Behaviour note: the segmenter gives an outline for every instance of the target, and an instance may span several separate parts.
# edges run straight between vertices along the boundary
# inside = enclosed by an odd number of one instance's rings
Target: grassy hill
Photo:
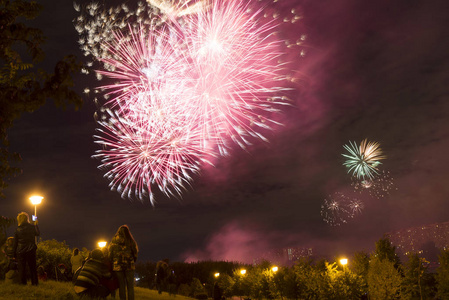
[[[0,281],[0,300],[29,300],[34,299],[71,300],[81,299],[74,293],[72,282],[61,282],[53,281],[39,282],[39,285],[36,287],[29,284],[25,286],[13,284],[8,284],[3,281]],[[135,290],[135,299],[144,300],[192,300],[192,298],[176,295],[176,297],[170,296],[166,293],[159,295],[157,291],[136,287]],[[119,299],[117,290],[116,299]],[[88,300],[87,298],[83,298],[83,300]],[[112,299],[109,296],[108,299]]]

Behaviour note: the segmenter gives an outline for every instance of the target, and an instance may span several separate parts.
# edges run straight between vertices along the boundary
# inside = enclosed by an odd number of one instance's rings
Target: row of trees
[[[217,262],[209,261],[193,263],[175,263],[170,265],[174,275],[166,285],[166,291],[200,298],[204,296],[213,297],[214,289],[214,284],[218,284],[225,297],[237,296],[248,297],[252,299],[383,299],[449,299],[449,250],[441,250],[439,257],[439,266],[434,274],[429,271],[429,262],[417,254],[409,254],[405,263],[401,263],[394,247],[387,238],[382,238],[376,244],[376,250],[370,254],[359,252],[355,253],[347,266],[343,266],[336,262],[330,262],[324,259],[316,260],[307,258],[297,261],[293,267],[281,267],[275,272],[268,261],[254,266],[229,262]],[[138,285],[150,288],[154,288],[156,264],[152,262],[138,263],[136,273],[139,279]],[[215,277],[216,272],[221,275]],[[246,271],[243,275],[242,269]]]

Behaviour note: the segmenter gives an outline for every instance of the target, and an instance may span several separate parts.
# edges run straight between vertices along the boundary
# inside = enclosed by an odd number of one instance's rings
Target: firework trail
[[[348,223],[349,220],[360,214],[364,207],[363,202],[357,199],[352,199],[343,194],[338,191],[324,200],[321,206],[321,215],[324,221],[331,226],[339,226]]]
[[[373,179],[376,173],[378,175],[378,165],[381,164],[379,160],[385,159],[381,149],[379,143],[375,142],[368,142],[365,138],[358,147],[355,142],[349,142],[349,145],[345,145],[343,146],[347,153],[342,154],[347,160],[342,164],[348,168],[348,174],[352,172],[352,176],[354,176],[358,179]]]
[[[95,88],[94,93],[103,95],[106,101],[100,111],[99,133],[94,140],[103,147],[93,156],[102,161],[101,168],[108,170],[105,175],[111,182],[110,187],[119,191],[123,197],[135,196],[140,199],[149,196],[152,205],[154,200],[151,186],[156,186],[166,195],[179,195],[193,181],[192,174],[199,173],[201,164],[210,162],[208,158],[228,154],[233,145],[245,148],[257,140],[267,141],[265,133],[280,124],[272,117],[285,105],[289,105],[288,97],[281,95],[291,89],[286,82],[294,81],[283,58],[287,49],[301,45],[304,35],[295,43],[278,38],[282,23],[295,22],[300,18],[293,9],[290,18],[281,19],[278,14],[273,14],[273,19],[267,18],[267,11],[250,1],[170,1],[148,0],[148,4],[139,2],[135,11],[124,5],[107,10],[92,2],[83,9],[74,5],[81,14],[75,21],[75,27],[80,35],[79,43],[84,54],[92,59],[84,70],[86,74],[95,67],[97,79],[108,82]]]

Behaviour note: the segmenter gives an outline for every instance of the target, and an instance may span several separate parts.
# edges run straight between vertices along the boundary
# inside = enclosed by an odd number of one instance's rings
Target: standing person
[[[19,273],[20,283],[26,285],[27,281],[26,274],[26,266],[28,265],[30,271],[31,277],[31,285],[38,285],[38,280],[36,262],[36,252],[37,246],[35,241],[35,237],[41,235],[38,226],[38,220],[34,221],[34,224],[30,224],[29,216],[26,212],[22,212],[17,215],[18,227],[15,232],[14,241],[14,256],[18,263],[18,269]]]
[[[80,266],[81,267],[85,259],[80,252],[78,248],[74,248],[73,251],[70,261],[71,263],[72,277]]]
[[[128,296],[128,300],[134,300],[134,277],[135,263],[138,253],[138,247],[127,225],[121,225],[110,244],[109,251],[109,257],[112,264],[112,270],[119,282],[119,292],[120,300],[126,300],[126,293]]]
[[[169,269],[168,265],[169,261],[168,259],[163,259],[156,264],[156,286],[159,294],[163,294],[161,292],[166,290],[166,283],[169,273]]]

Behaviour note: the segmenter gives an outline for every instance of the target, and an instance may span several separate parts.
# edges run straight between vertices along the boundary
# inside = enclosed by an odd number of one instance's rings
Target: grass
[[[28,283],[26,286],[14,284],[6,283],[4,281],[0,281],[0,300],[35,300],[41,299],[64,300],[73,300],[80,299],[73,290],[73,284],[70,282],[59,282],[50,280],[45,282],[39,282],[39,286],[32,286]],[[160,295],[154,290],[135,287],[135,299],[144,300],[192,300],[192,298],[186,297],[179,295],[173,296],[169,296],[167,292]],[[119,299],[118,292],[115,299]],[[112,299],[109,295],[108,300]],[[88,300],[87,298],[83,298],[83,300]]]

